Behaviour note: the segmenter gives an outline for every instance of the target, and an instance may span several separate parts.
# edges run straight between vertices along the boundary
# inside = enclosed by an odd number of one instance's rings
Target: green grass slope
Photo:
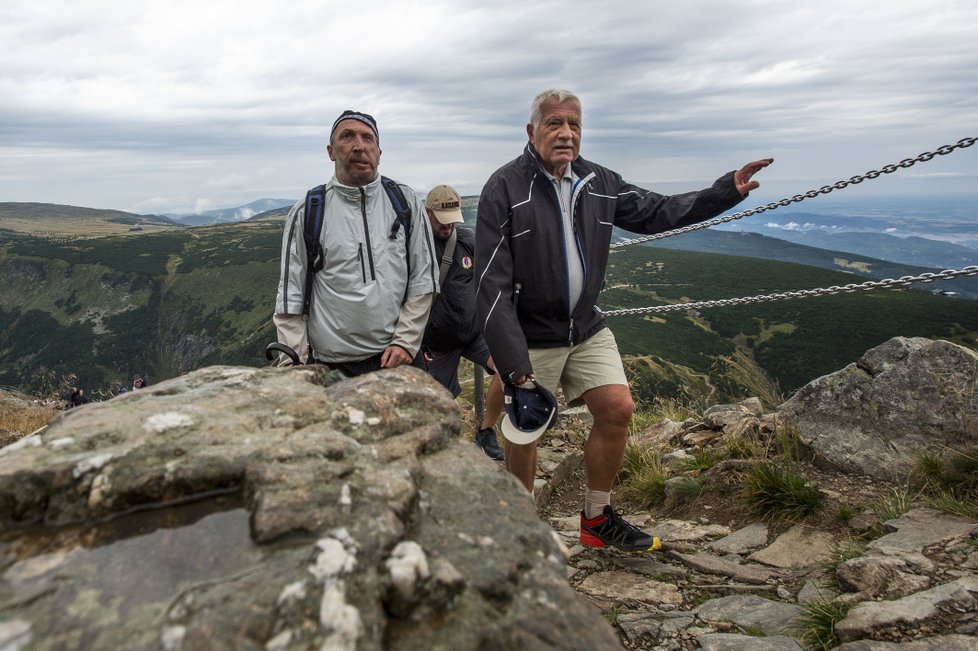
[[[48,393],[72,380],[96,395],[128,381],[136,371],[155,382],[210,363],[264,365],[263,347],[274,338],[271,316],[279,267],[282,220],[271,219],[153,233],[59,241],[15,233],[0,241],[0,383],[31,393]],[[725,402],[756,394],[770,405],[807,382],[856,360],[866,350],[895,335],[937,337],[974,347],[978,338],[978,301],[947,298],[916,290],[891,290],[770,303],[612,318],[608,320],[617,337],[639,399],[676,398],[698,405]],[[753,295],[851,283],[854,275],[783,262],[637,246],[613,252],[600,307],[609,309]]]
[[[933,295],[927,290],[899,289],[836,295],[708,309],[610,318],[609,322],[640,385],[639,396],[647,399],[661,394],[693,401],[719,402],[755,394],[770,402],[785,396],[815,378],[854,362],[862,353],[894,336],[921,336],[947,339],[974,349],[978,340],[978,302]],[[854,282],[853,275],[784,262],[636,246],[613,252],[601,306],[605,310],[776,293],[789,290],[839,286]]]

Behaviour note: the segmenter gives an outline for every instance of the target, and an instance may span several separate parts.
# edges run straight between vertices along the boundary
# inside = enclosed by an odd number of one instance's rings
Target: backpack
[[[318,185],[306,193],[303,229],[303,238],[307,253],[307,271],[304,289],[302,315],[307,319],[310,311],[314,275],[323,268],[325,261],[324,252],[320,243],[320,237],[323,223],[325,196],[325,185]],[[405,230],[406,255],[408,267],[408,278],[411,274],[409,249],[410,245],[412,211],[403,192],[397,183],[391,179],[381,176],[381,183],[396,214],[389,238],[395,239],[402,224]]]

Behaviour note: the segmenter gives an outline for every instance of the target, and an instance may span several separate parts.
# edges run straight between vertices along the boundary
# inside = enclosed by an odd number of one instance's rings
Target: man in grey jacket
[[[438,289],[431,232],[422,204],[410,187],[400,186],[412,213],[410,228],[394,228],[397,215],[377,173],[381,153],[377,123],[368,113],[345,110],[332,125],[327,153],[334,164],[334,175],[325,186],[323,220],[320,242],[324,254],[323,267],[314,275],[308,322],[301,316],[308,260],[303,238],[304,201],[297,202],[288,215],[283,236],[281,271],[273,318],[278,334],[278,341],[291,347],[303,360],[322,362],[350,376],[411,363],[419,349],[432,300]]]
[[[666,197],[627,183],[616,172],[579,157],[583,113],[579,99],[567,90],[549,88],[533,99],[527,133],[530,140],[521,156],[497,170],[484,185],[478,208],[475,254],[478,313],[498,372],[502,379],[518,387],[532,377],[553,392],[560,386],[569,405],[586,404],[594,422],[584,447],[587,487],[579,537],[584,546],[613,546],[633,553],[657,548],[659,541],[625,521],[610,505],[610,491],[623,459],[633,404],[617,345],[596,304],[604,281],[613,226],[644,234],[661,232],[712,218],[735,205],[760,184],[750,178],[774,159],[762,159],[722,176],[709,189]],[[536,442],[518,445],[507,440],[505,447],[506,467],[531,491],[536,468]]]

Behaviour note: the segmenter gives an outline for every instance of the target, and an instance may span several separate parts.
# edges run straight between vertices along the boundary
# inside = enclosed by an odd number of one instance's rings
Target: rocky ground
[[[658,552],[637,555],[583,547],[578,543],[579,511],[583,503],[584,481],[580,443],[589,426],[586,414],[565,415],[540,450],[540,471],[535,492],[540,516],[550,522],[568,548],[567,580],[614,625],[624,649],[701,650],[839,648],[851,651],[894,649],[978,650],[978,526],[974,521],[917,505],[899,519],[882,524],[871,508],[901,487],[850,473],[831,472],[800,461],[797,469],[827,496],[827,506],[817,520],[764,522],[749,513],[738,493],[743,464],[727,463],[708,471],[707,490],[683,507],[640,508],[616,498],[627,519],[660,537],[664,547]],[[692,453],[699,447],[674,438],[674,454]],[[825,612],[835,613],[836,625],[810,626],[824,620]]]

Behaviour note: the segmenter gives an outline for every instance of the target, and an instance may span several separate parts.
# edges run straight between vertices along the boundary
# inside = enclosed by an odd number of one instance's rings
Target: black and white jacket
[[[596,303],[604,282],[613,225],[639,235],[663,232],[715,217],[742,201],[730,171],[705,190],[669,196],[660,195],[625,182],[618,173],[578,157],[571,165],[578,178],[572,193],[571,211],[577,247],[585,274],[583,292],[576,306],[570,306],[564,235],[559,199],[532,145],[528,143],[522,155],[496,171],[486,182],[479,201],[476,240],[477,303],[479,319],[495,363],[504,379],[532,372],[527,349],[565,346],[581,343],[606,325]]]

